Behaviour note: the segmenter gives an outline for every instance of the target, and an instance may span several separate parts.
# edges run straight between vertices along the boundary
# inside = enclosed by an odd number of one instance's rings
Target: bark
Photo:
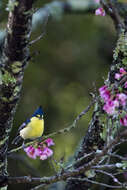
[[[14,10],[11,10],[9,13],[7,27],[7,36],[6,34],[2,55],[0,61],[1,68],[0,71],[0,111],[1,115],[0,122],[0,170],[1,182],[5,179],[4,176],[7,176],[7,155],[9,136],[11,131],[12,125],[17,103],[20,97],[21,90],[23,79],[24,69],[28,61],[29,55],[29,51],[28,42],[30,35],[31,31],[32,9],[33,0],[19,0],[18,2],[18,6],[14,6]]]

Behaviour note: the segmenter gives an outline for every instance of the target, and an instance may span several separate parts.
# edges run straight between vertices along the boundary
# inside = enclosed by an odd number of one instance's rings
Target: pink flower
[[[45,147],[43,151],[43,154],[47,155],[47,157],[51,157],[53,154],[53,152],[50,148],[46,147]]]
[[[124,68],[120,68],[119,72],[121,73],[116,73],[115,75],[115,79],[119,80],[125,73],[126,75],[126,72]]]
[[[107,86],[105,85],[100,88],[99,89],[100,95],[103,100],[104,98],[104,101],[106,101],[110,99],[110,91],[109,91]]]
[[[47,158],[52,156],[53,155],[53,151],[49,148],[47,147],[46,146],[42,152],[41,151],[40,159],[42,160],[46,160]]]
[[[29,157],[33,159],[36,159],[37,153],[36,149],[32,146],[28,146],[27,148],[24,148],[24,150],[28,156]]]
[[[103,107],[103,110],[106,111],[107,114],[112,115],[116,113],[116,112],[115,108],[119,106],[119,102],[116,100],[110,100],[108,101],[107,101]]]
[[[125,74],[127,72],[123,69],[125,68],[120,68],[120,72],[121,74]]]
[[[124,126],[127,126],[127,114],[124,116],[126,117],[120,118],[120,124]]]
[[[41,160],[46,160],[48,158],[46,154],[42,154],[40,157]]]
[[[54,145],[54,143],[52,139],[50,138],[46,139],[45,142],[46,142],[48,147]]]
[[[120,101],[121,105],[124,106],[126,105],[127,95],[123,93],[119,93],[121,94],[117,94],[116,96]]]
[[[124,85],[124,88],[127,88],[127,80]]]
[[[36,152],[37,156],[40,156],[43,152],[40,146],[36,148]]]
[[[39,146],[36,148],[35,149],[32,145],[27,147],[27,148],[24,149],[24,150],[29,157],[33,159],[36,159],[37,156],[40,157],[41,160],[46,160],[47,158],[52,156],[53,154],[53,150],[52,150],[46,146],[50,146],[54,145],[54,143],[52,139],[50,138],[49,138],[45,140],[45,143],[43,142],[37,145]]]
[[[101,16],[105,16],[105,10],[101,7],[97,9],[96,8],[95,14],[96,16],[100,15]]]
[[[115,73],[115,79],[119,80],[121,78],[121,74],[117,73]]]

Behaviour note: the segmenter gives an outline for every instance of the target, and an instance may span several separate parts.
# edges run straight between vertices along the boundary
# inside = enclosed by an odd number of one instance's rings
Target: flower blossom
[[[103,110],[106,111],[107,114],[112,115],[116,113],[116,107],[119,107],[119,103],[118,100],[111,100],[109,99],[105,104],[103,107]]]
[[[124,68],[120,68],[120,73],[122,74],[126,74],[126,70],[125,72]]]
[[[127,126],[127,114],[122,118],[120,118],[120,124],[124,126]]]
[[[127,95],[123,93],[119,93],[121,94],[117,94],[116,97],[120,100],[120,104],[123,106],[127,105],[126,104],[127,99]]]
[[[124,88],[127,88],[127,80],[124,85]]]
[[[121,92],[121,87],[120,89],[115,87],[115,89],[114,87],[112,91],[110,86],[110,91],[107,85],[105,85],[100,88],[99,87],[99,91],[100,95],[104,102],[103,109],[107,114],[112,115],[117,114],[118,116],[120,112],[121,114],[122,109],[125,110],[125,106],[127,105],[127,92],[126,94],[125,89],[122,89],[125,91]],[[120,80],[120,78],[126,74],[127,76],[127,73],[125,69],[121,67],[119,70],[119,73],[115,73],[115,74],[114,78],[118,80]],[[127,126],[127,114],[123,117],[121,116],[120,120],[120,124],[124,126]],[[127,88],[127,80],[124,84],[124,88]]]
[[[53,154],[53,152],[50,148],[46,147],[45,147],[40,156],[40,159],[43,160],[47,159],[47,158],[52,156]]]
[[[105,85],[100,88],[99,89],[100,95],[103,100],[104,98],[104,102],[105,101],[109,100],[110,96],[110,91],[109,91],[107,86]]]
[[[115,79],[119,80],[121,78],[121,74],[117,73],[115,73]]]
[[[120,80],[121,77],[126,74],[126,72],[124,68],[120,68],[119,71],[119,73],[115,73],[115,79]]]
[[[38,145],[35,149],[35,147],[31,145],[24,149],[24,150],[28,156],[29,157],[33,159],[37,159],[35,158],[40,157],[41,160],[46,160],[47,158],[52,156],[53,154],[53,150],[52,150],[48,147],[51,146],[55,144],[51,138],[46,139],[44,142],[43,142],[39,144]]]
[[[36,159],[37,155],[37,151],[33,146],[29,146],[23,150],[26,152],[27,156],[33,159]]]
[[[105,16],[105,10],[101,7],[95,10],[95,14],[96,16],[100,15],[101,16]]]
[[[107,114],[112,115],[117,113],[117,107],[118,109],[120,105],[122,106],[126,106],[127,100],[127,95],[123,93],[118,93],[114,96],[112,96],[110,90],[109,92],[108,87],[109,86],[105,85],[100,88],[99,89],[100,95],[103,100],[104,100],[104,104],[103,109]]]
[[[48,147],[54,145],[54,143],[52,139],[50,138],[46,139],[45,142],[46,142]]]

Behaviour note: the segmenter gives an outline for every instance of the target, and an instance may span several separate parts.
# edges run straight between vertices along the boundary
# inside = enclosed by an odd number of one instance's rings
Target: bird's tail
[[[22,139],[23,138],[19,135],[13,139],[12,144],[13,144],[17,145]]]

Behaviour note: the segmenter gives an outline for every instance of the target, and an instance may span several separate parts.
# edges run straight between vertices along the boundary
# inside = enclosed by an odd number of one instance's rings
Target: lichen
[[[2,140],[0,142],[0,146],[4,144],[5,144],[5,143],[9,137],[7,136]]]
[[[7,11],[13,11],[16,5],[17,7],[18,5],[18,1],[14,0],[9,0],[9,1],[6,8]]]
[[[127,57],[127,32],[126,34],[124,30],[123,30],[120,35],[118,40],[116,48],[115,48],[113,56],[114,60],[117,60],[118,56],[120,52],[122,53],[124,57]]]
[[[20,86],[16,86],[14,90],[13,96],[16,96],[19,92],[20,90]]]
[[[127,66],[127,57],[126,57],[122,60],[122,64],[126,66]]]
[[[15,77],[11,75],[8,71],[5,71],[3,75],[2,76],[2,83],[4,83],[4,85],[8,86],[10,84],[15,84],[16,82],[16,81]]]
[[[9,99],[5,97],[1,97],[1,100],[4,102],[9,102]]]
[[[21,64],[22,66],[21,62],[17,61],[15,61],[14,63],[13,61],[12,68],[12,72],[15,74],[19,73],[22,69]]]

